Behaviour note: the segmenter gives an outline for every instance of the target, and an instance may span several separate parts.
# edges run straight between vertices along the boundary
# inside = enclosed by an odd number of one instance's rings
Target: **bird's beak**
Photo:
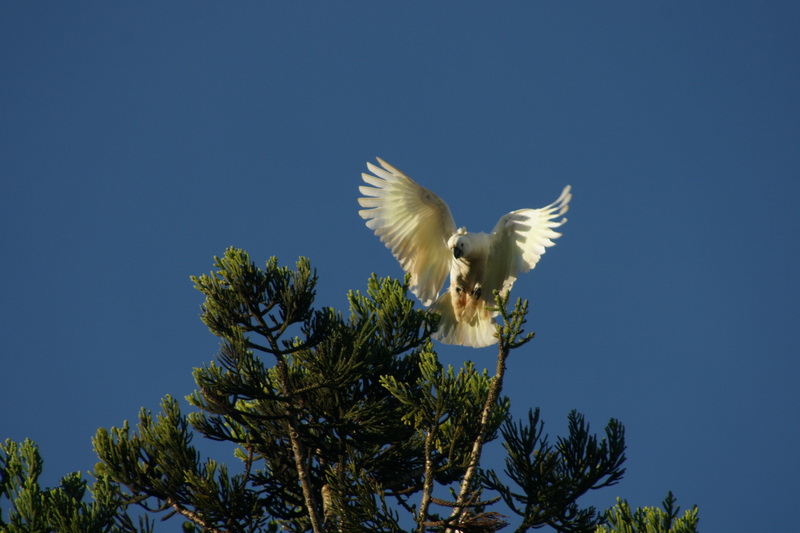
[[[453,248],[453,254],[455,258],[455,259],[459,259],[463,254],[462,250],[457,246]]]

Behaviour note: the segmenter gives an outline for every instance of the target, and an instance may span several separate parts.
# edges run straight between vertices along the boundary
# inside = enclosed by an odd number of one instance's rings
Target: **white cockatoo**
[[[367,167],[372,174],[362,173],[362,179],[370,186],[360,186],[360,216],[390,250],[410,277],[410,289],[430,311],[442,314],[440,324],[433,337],[443,343],[479,347],[496,343],[494,319],[496,315],[493,291],[509,292],[519,273],[531,271],[545,251],[561,234],[553,230],[566,222],[565,214],[571,199],[570,186],[566,186],[556,201],[541,209],[521,209],[502,216],[490,233],[468,233],[465,228],[457,228],[447,204],[435,194],[378,157],[381,168],[367,162]],[[439,295],[449,272],[450,289]]]

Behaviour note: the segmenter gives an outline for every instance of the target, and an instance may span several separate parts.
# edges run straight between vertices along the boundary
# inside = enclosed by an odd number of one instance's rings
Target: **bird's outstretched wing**
[[[518,275],[527,272],[533,268],[545,252],[546,248],[554,245],[553,240],[562,235],[553,230],[564,224],[567,220],[563,216],[567,211],[571,197],[571,187],[567,186],[556,201],[546,207],[538,209],[522,209],[503,215],[493,230],[491,249],[483,290],[489,295],[494,290],[500,290],[505,293],[510,291]]]
[[[366,209],[359,210],[359,215],[366,220],[366,224],[392,252],[403,268],[411,277],[409,289],[428,307],[437,297],[447,277],[452,254],[447,245],[447,240],[457,230],[448,206],[439,197],[378,157],[382,169],[367,162],[367,167],[375,176],[363,172],[362,177],[369,186],[360,186],[359,191],[365,196],[358,199],[360,205]]]

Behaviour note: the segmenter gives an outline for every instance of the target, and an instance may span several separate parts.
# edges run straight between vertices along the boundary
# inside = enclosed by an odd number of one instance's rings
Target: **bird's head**
[[[448,246],[452,251],[455,259],[459,259],[470,254],[471,249],[470,246],[471,242],[467,235],[465,228],[461,227],[454,235],[452,235],[448,241]]]

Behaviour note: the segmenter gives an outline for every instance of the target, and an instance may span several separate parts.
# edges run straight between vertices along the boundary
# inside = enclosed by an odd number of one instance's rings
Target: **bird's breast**
[[[454,259],[451,266],[451,284],[455,285],[467,292],[471,292],[476,287],[482,285],[486,266],[486,258],[473,258],[471,259],[463,257],[459,259]]]

